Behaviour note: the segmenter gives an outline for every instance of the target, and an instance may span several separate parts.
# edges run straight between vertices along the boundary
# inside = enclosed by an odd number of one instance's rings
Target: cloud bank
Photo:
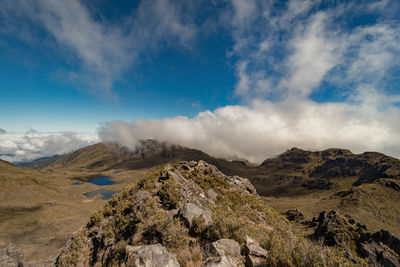
[[[333,147],[347,148],[357,153],[365,151],[380,151],[400,158],[400,108],[400,93],[391,87],[394,74],[399,73],[400,53],[400,22],[390,17],[390,9],[398,8],[393,1],[373,1],[358,3],[324,5],[319,1],[288,0],[282,8],[276,8],[276,1],[232,1],[220,15],[234,42],[229,55],[236,60],[237,85],[233,93],[244,100],[243,105],[227,106],[211,111],[200,112],[195,118],[179,117],[157,120],[140,120],[129,123],[120,121],[108,122],[100,132],[100,140],[115,141],[134,149],[140,139],[152,138],[202,150],[214,156],[230,158],[245,158],[254,162],[260,162],[293,146],[309,149],[323,149]],[[371,15],[376,18],[367,23],[353,23]],[[326,96],[317,100],[319,95]],[[332,96],[326,97],[327,91]]]
[[[0,135],[0,158],[10,162],[17,162],[28,161],[43,157],[57,155],[61,155],[91,144],[98,142],[97,136],[93,135],[68,132],[52,133],[42,133],[31,130],[29,132],[23,133],[8,132]]]

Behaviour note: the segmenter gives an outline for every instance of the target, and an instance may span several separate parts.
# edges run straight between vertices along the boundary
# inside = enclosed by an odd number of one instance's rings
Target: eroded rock
[[[206,225],[211,223],[212,221],[212,214],[211,210],[206,207],[187,202],[178,213],[188,228],[192,227],[193,221],[196,217],[197,218],[203,219]]]
[[[267,258],[268,254],[268,252],[260,246],[258,242],[250,237],[248,237],[247,235],[244,249],[245,259],[245,263],[246,267],[258,267],[265,266],[265,262]]]
[[[132,246],[126,246],[126,256],[127,254],[126,263],[126,267],[158,267],[162,266],[169,267],[178,267],[180,266],[175,255],[175,254],[169,252],[165,247],[160,244],[156,244],[154,245]]]
[[[0,248],[0,266],[15,267],[33,267],[34,265],[26,262],[24,255],[22,251],[18,250],[14,244],[9,243],[6,247],[2,248]]]

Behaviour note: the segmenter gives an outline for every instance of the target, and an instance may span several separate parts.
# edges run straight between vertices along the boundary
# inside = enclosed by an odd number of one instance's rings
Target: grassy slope
[[[54,261],[60,250],[73,233],[79,230],[85,223],[93,211],[104,205],[105,201],[99,198],[87,199],[81,194],[101,188],[96,185],[85,183],[79,186],[71,185],[77,180],[73,178],[89,177],[100,172],[87,170],[85,172],[67,169],[47,171],[37,171],[15,166],[0,160],[0,245],[9,242],[15,243],[25,254],[28,260],[43,263],[48,259]],[[100,187],[114,191],[120,191],[129,182],[135,182],[137,177],[142,175],[145,171],[131,171],[115,174],[111,171],[102,174],[109,175],[118,183],[110,186]]]
[[[210,178],[208,173],[198,169],[184,171],[179,165],[168,167],[174,173],[180,172],[185,179],[191,179],[205,190],[212,188],[218,195],[214,203],[208,206],[213,211],[212,224],[206,225],[201,221],[196,221],[193,227],[187,229],[179,219],[170,217],[172,211],[165,207],[165,199],[178,205],[181,198],[180,185],[173,175],[164,183],[159,181],[157,177],[166,170],[157,171],[147,175],[138,184],[113,197],[104,207],[93,215],[85,228],[76,236],[70,242],[60,255],[58,262],[58,266],[71,266],[83,264],[105,264],[109,266],[117,266],[125,256],[125,245],[130,244],[136,245],[141,244],[161,243],[176,254],[178,259],[182,266],[200,266],[202,259],[200,245],[223,238],[235,239],[243,246],[245,236],[249,235],[258,240],[269,252],[268,266],[315,266],[324,264],[330,266],[347,262],[340,250],[322,247],[305,239],[294,230],[288,221],[256,196],[244,193],[235,188],[230,186],[221,178],[216,177]],[[157,197],[161,195],[165,197],[161,199]]]

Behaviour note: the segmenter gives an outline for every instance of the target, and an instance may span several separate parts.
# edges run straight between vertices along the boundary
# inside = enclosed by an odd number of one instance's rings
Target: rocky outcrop
[[[206,257],[205,266],[222,267],[233,267],[238,265],[241,260],[240,245],[235,240],[229,239],[221,239],[214,242],[207,244],[203,247],[204,253]]]
[[[92,216],[84,229],[68,242],[57,259],[57,266],[73,266],[77,265],[90,266],[178,266],[178,262],[182,264],[187,263],[192,266],[217,266],[222,267],[243,266],[244,262],[248,266],[279,265],[277,266],[296,265],[299,257],[304,260],[303,266],[313,266],[322,260],[328,263],[346,263],[346,259],[331,256],[336,254],[334,249],[327,250],[317,245],[313,245],[295,232],[287,220],[264,202],[257,194],[248,180],[240,177],[224,175],[214,166],[202,161],[197,162],[185,162],[169,165],[148,174],[135,184],[110,199],[104,207]],[[318,254],[307,255],[309,246],[314,246],[313,251],[318,250]],[[268,253],[260,244],[268,246]]]
[[[247,235],[244,249],[245,259],[245,263],[246,267],[261,267],[266,265],[266,261],[268,254],[268,252],[260,246],[258,242],[250,237],[249,238]]]
[[[178,267],[180,266],[175,255],[175,254],[169,252],[165,247],[160,244],[156,244],[154,245],[132,246],[126,246],[126,256],[127,254],[126,263],[126,267],[157,267],[161,266],[170,267]]]
[[[16,248],[17,247],[13,244],[9,243],[6,247],[2,248],[0,248],[0,266],[15,267],[34,267],[34,265],[26,262],[23,252],[22,252]]]
[[[292,209],[283,213],[283,215],[285,215],[289,221],[299,221],[304,219],[304,215],[303,214],[300,210],[296,209]]]
[[[189,203],[185,203],[183,207],[179,210],[179,215],[187,226],[189,228],[193,225],[193,220],[197,218],[203,220],[206,225],[210,224],[212,221],[212,214],[211,210],[204,206],[200,206],[195,204]]]
[[[373,234],[366,231],[366,227],[362,223],[358,223],[348,215],[343,216],[335,211],[331,211],[327,213],[324,211],[319,215],[318,224],[312,238],[320,240],[326,245],[331,246],[340,246],[347,249],[346,254],[349,259],[354,259],[353,253],[363,258],[367,259],[368,263],[374,266],[400,266],[400,239],[390,234],[388,231],[382,230]],[[352,246],[356,248],[356,251],[351,251]],[[353,260],[355,264],[360,262]]]

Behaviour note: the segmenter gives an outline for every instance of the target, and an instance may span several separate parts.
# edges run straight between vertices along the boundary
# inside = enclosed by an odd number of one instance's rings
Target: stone
[[[206,266],[216,266],[220,267],[231,266],[236,266],[241,260],[240,247],[239,243],[234,240],[230,239],[221,239],[206,245],[203,248],[205,254],[207,258],[204,264]]]
[[[169,252],[165,247],[160,244],[154,244],[156,245],[128,246],[126,248],[126,267],[158,267],[162,266],[169,267],[178,267],[180,266],[175,255],[175,254]]]
[[[284,213],[289,221],[299,221],[304,219],[304,215],[303,214],[300,210],[296,209],[293,209],[289,210]]]
[[[213,257],[209,258],[205,261],[203,265],[206,267],[237,267],[238,265],[235,260],[228,256],[222,256],[218,257]]]
[[[14,244],[9,243],[6,247],[2,248],[0,248],[0,266],[15,267],[33,267],[34,265],[27,263],[25,260],[24,253],[19,250],[18,250]]]
[[[265,260],[267,259],[268,253],[268,252],[259,245],[257,241],[248,236],[247,235],[244,249],[245,257],[245,263],[246,267],[258,267],[265,266]]]
[[[237,176],[233,176],[231,177],[227,177],[227,182],[232,185],[236,187],[239,187],[243,192],[255,195],[257,195],[256,189],[254,187],[251,183],[249,179]]]
[[[189,228],[192,226],[194,218],[199,218],[203,219],[206,225],[211,223],[212,221],[212,214],[211,210],[206,207],[204,207],[191,203],[188,202],[184,204],[184,205],[180,210],[178,214],[182,219],[187,227]]]
[[[217,194],[214,189],[211,188],[207,190],[207,195],[210,199],[215,200],[216,200],[217,196]]]

